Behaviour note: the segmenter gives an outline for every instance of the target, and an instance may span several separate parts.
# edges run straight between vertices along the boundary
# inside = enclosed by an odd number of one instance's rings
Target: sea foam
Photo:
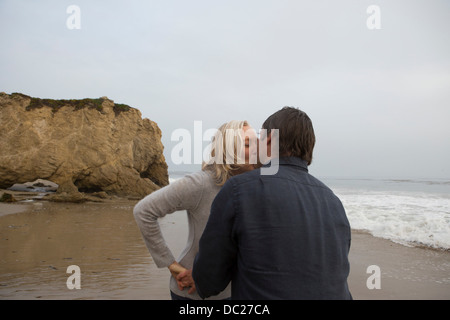
[[[385,238],[401,244],[412,246],[422,245],[435,248],[450,249],[450,194],[435,189],[431,192],[427,192],[426,184],[422,185],[424,191],[417,191],[416,185],[413,192],[410,186],[403,185],[398,188],[393,188],[384,181],[379,181],[376,188],[351,186],[347,188],[342,185],[333,189],[336,194],[341,200],[346,210],[352,229],[367,231],[377,237]],[[417,181],[401,181],[402,184],[417,184]],[[383,190],[382,184],[386,184],[386,188]],[[449,187],[444,183],[445,188]],[[431,185],[428,180],[427,185]]]

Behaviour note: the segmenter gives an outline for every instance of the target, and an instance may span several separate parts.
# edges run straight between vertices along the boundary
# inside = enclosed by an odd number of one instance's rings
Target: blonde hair
[[[216,185],[221,186],[231,177],[237,173],[239,173],[245,165],[245,159],[242,158],[242,153],[245,143],[244,144],[243,127],[249,125],[247,121],[233,120],[220,126],[213,137],[211,143],[210,160],[202,162],[202,170],[211,172],[215,181]]]

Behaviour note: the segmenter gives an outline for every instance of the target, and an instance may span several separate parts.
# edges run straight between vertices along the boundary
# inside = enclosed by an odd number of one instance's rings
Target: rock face
[[[142,119],[140,111],[123,104],[117,104],[105,97],[98,99],[68,100],[55,100],[34,98],[18,93],[8,94],[0,92],[0,188],[7,188],[16,183],[23,183],[40,179],[46,179],[58,184],[58,194],[72,194],[100,192],[122,196],[142,197],[169,183],[166,163],[163,154],[163,146],[161,142],[161,132],[156,123],[147,119]]]

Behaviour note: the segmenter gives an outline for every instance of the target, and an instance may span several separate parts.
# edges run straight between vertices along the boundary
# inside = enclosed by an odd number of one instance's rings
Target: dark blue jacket
[[[193,267],[193,276],[199,295],[203,298],[215,295],[222,291],[232,281],[232,299],[352,299],[347,283],[349,268],[348,256],[351,239],[350,226],[344,209],[340,201],[328,187],[308,173],[306,162],[296,157],[280,158],[279,171],[273,175],[261,175],[261,169],[255,170],[231,178],[223,187],[214,200],[208,222],[200,241],[199,248]]]

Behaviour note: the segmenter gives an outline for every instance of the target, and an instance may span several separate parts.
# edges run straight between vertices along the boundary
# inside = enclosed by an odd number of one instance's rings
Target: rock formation
[[[16,183],[23,183],[40,179],[46,179],[58,184],[58,194],[77,195],[80,199],[80,192],[101,192],[121,196],[142,197],[168,184],[168,174],[161,141],[161,132],[156,123],[147,119],[142,119],[140,111],[123,104],[116,104],[107,98],[74,100],[57,100],[33,98],[19,93],[0,93],[0,188],[7,188]]]

